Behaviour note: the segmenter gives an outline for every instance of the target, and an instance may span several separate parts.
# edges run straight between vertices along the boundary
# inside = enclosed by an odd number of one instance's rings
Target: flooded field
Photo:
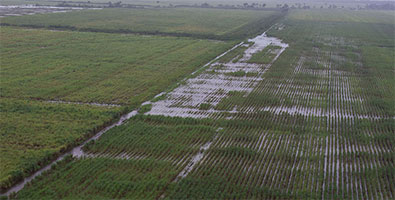
[[[55,13],[61,13],[73,11],[78,10],[82,10],[85,8],[73,7],[65,7],[45,6],[25,5],[16,5],[12,6],[10,5],[8,6],[0,5],[0,17],[13,16],[34,15],[34,14]]]
[[[289,45],[282,43],[279,39],[272,37],[267,37],[264,32],[263,34],[251,39],[245,44],[240,44],[236,46],[230,51],[220,57],[208,66],[203,72],[199,73],[196,77],[186,80],[184,84],[167,94],[165,100],[160,101],[153,103],[152,109],[146,114],[151,115],[178,116],[181,117],[193,117],[197,118],[208,117],[212,114],[222,112],[215,107],[220,103],[222,99],[227,97],[229,92],[239,92],[246,96],[251,92],[259,81],[262,81],[262,76],[271,66],[281,54]],[[273,54],[273,59],[266,64],[261,64],[248,62],[254,54],[262,51],[270,45],[280,48],[276,51],[268,51],[267,54]],[[244,52],[229,60],[229,62],[222,62],[219,60],[239,48],[245,48]],[[202,108],[202,105],[206,105],[208,108]]]
[[[32,82],[39,80],[36,76],[25,82],[12,82],[19,79],[10,77],[7,86],[2,86],[7,95],[30,95],[35,91],[41,95],[49,95],[51,99],[39,101],[52,110],[69,114],[75,117],[88,116],[94,119],[98,116],[77,107],[95,108],[108,115],[118,109],[125,109],[124,104],[134,108],[100,129],[71,148],[59,154],[55,162],[50,163],[3,194],[19,199],[230,199],[395,199],[393,150],[395,126],[394,99],[394,39],[395,27],[390,18],[393,14],[385,12],[313,9],[286,9],[283,17],[252,37],[230,42],[169,36],[133,36],[117,33],[103,34],[107,40],[88,39],[103,33],[82,33],[77,38],[96,51],[91,55],[92,49],[70,53],[71,59],[59,65],[84,57],[90,57],[85,62],[101,61],[91,69],[79,66],[70,70],[48,66],[35,73],[45,82],[49,74],[54,77],[65,76],[76,91],[68,93],[56,80],[47,84],[64,89],[55,91],[59,98],[49,94],[52,90],[32,86]],[[28,107],[22,102],[16,106],[11,99],[3,105],[18,119],[20,112],[45,113],[39,106]],[[7,68],[17,75],[24,72],[18,68],[20,62],[12,61],[15,65]],[[42,51],[49,46],[33,43],[27,54],[34,52],[36,46]],[[39,148],[40,142],[29,143],[26,139],[24,145],[30,148]],[[19,32],[5,29],[9,38]],[[136,61],[134,70],[129,66],[132,61]],[[11,41],[7,44],[11,49],[16,45]],[[115,76],[101,76],[116,71]],[[45,121],[41,126],[45,128],[51,121]],[[66,31],[49,34],[70,34]],[[73,73],[83,68],[82,74]],[[111,47],[112,52],[101,51]],[[121,48],[128,41],[133,41],[125,47]],[[61,126],[58,130],[69,130]],[[100,51],[102,56],[94,57]],[[106,67],[99,67],[104,61]],[[183,67],[187,68],[177,73]]]

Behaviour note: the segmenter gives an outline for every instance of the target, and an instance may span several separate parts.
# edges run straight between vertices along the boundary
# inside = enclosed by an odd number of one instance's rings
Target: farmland
[[[248,5],[257,4],[263,5],[264,3],[266,8],[271,8],[275,7],[279,4],[283,4],[287,3],[288,5],[298,7],[303,5],[309,6],[312,8],[319,8],[323,5],[323,8],[327,8],[332,5],[336,5],[339,9],[340,7],[347,8],[354,8],[363,7],[369,2],[363,1],[346,0],[340,1],[334,1],[312,0],[292,0],[284,1],[280,2],[275,0],[269,0],[262,2],[257,1],[253,0],[212,0],[208,1],[204,0],[164,0],[160,1],[144,0],[125,0],[120,3],[128,5],[159,7],[186,6],[200,6],[205,3],[207,3],[211,6],[226,6],[243,7],[246,2]],[[0,0],[0,4],[5,5],[35,4],[48,5],[61,5],[63,1],[51,0]],[[94,6],[100,6],[98,7],[108,6],[109,0],[92,0],[88,1],[74,0],[69,0],[64,2],[68,5],[72,5],[77,6],[81,5]],[[110,1],[114,3],[119,1]]]
[[[127,108],[133,108],[164,90],[172,84],[201,65],[207,62],[226,49],[231,44],[223,42],[163,37],[125,36],[118,35],[115,38],[107,34],[102,34],[67,32],[54,32],[46,30],[32,30],[3,27],[1,31],[2,37],[8,40],[2,40],[1,95],[3,106],[1,119],[2,127],[2,140],[7,141],[11,138],[16,139],[22,136],[24,142],[20,141],[15,144],[17,148],[11,151],[13,143],[2,144],[2,174],[1,181],[3,190],[20,179],[43,166],[58,155],[99,130],[105,125],[114,120]],[[58,101],[65,102],[122,105],[126,108],[96,108],[82,105],[75,109],[73,105],[66,105],[54,103]],[[163,78],[157,78],[164,73],[169,76]],[[32,146],[36,146],[33,150],[25,151]],[[36,118],[41,115],[45,118]],[[18,122],[23,119],[25,123]],[[182,60],[177,58],[182,55]],[[26,113],[31,110],[31,114]]]
[[[146,34],[183,36],[212,39],[240,40],[258,34],[268,28],[272,21],[281,16],[281,12],[270,11],[224,10],[180,8],[174,9],[121,9],[116,8],[112,9],[76,11],[67,13],[47,14],[17,17],[9,17],[1,20],[3,24],[33,27],[40,27],[97,32],[133,33]]]
[[[0,181],[2,190],[8,187],[25,176],[45,165],[59,154],[64,152],[70,148],[93,134],[95,130],[99,130],[119,116],[120,108],[82,105],[58,104],[8,98],[0,98],[1,114],[1,123],[2,130],[0,138],[2,142],[0,147],[1,151],[1,172]]]
[[[138,105],[164,90],[170,85],[209,61],[232,45],[224,42],[168,37],[124,35],[115,35],[100,33],[56,32],[45,30],[37,30],[2,27],[1,32],[3,40],[2,47],[2,63],[1,96],[4,97],[81,102],[87,102],[108,103],[126,105]],[[166,77],[161,76],[166,73]]]
[[[75,12],[75,19],[68,13],[52,15],[37,15],[45,24],[25,18],[6,18],[7,22],[19,27],[2,27],[1,31],[8,39],[2,43],[2,54],[9,56],[2,63],[1,91],[5,113],[10,114],[9,121],[3,121],[7,127],[16,123],[18,110],[32,110],[37,113],[54,111],[52,120],[60,119],[66,112],[71,114],[69,123],[74,128],[83,130],[66,139],[69,143],[78,142],[82,132],[87,132],[131,108],[141,108],[130,113],[131,118],[111,126],[98,138],[87,142],[79,153],[67,156],[10,197],[17,199],[43,198],[48,199],[296,199],[393,199],[395,172],[393,146],[395,142],[395,93],[394,87],[395,46],[393,13],[384,11],[314,10],[292,10],[282,13],[274,20],[269,13],[253,15],[251,11],[239,10],[232,14],[219,9],[196,10],[181,8],[170,9],[166,8],[154,14],[148,11],[146,16],[136,20],[154,20],[150,26],[142,25],[138,29],[149,35],[120,34],[120,27],[138,27],[138,21],[110,25],[109,21],[89,20],[93,24],[87,24],[84,18],[89,15],[120,20],[128,9],[117,9],[119,14],[113,14],[108,10]],[[181,20],[177,16],[188,10],[206,14],[203,18],[187,24],[194,27],[184,28],[181,21],[196,17],[193,12]],[[62,31],[45,30],[60,23],[61,19],[67,19]],[[81,104],[52,103],[47,100],[58,100],[85,103]],[[124,105],[123,107],[88,104],[90,102]],[[260,27],[242,31],[251,25],[258,26],[257,21],[264,22]],[[220,26],[204,17],[221,19]],[[29,60],[37,56],[37,63],[29,65]],[[145,16],[137,10],[132,16]],[[41,85],[51,85],[47,88],[37,90]],[[25,107],[32,104],[43,109]],[[213,38],[221,40],[206,40],[197,38]],[[155,35],[150,31],[157,31],[162,34]],[[32,29],[21,28],[30,24]],[[229,14],[231,19],[222,19]],[[15,44],[24,44],[23,49]],[[162,14],[171,18],[158,17]],[[21,131],[14,131],[22,136]]]
[[[34,24],[31,28],[2,26],[0,30],[1,36],[1,67],[0,92],[2,109],[1,125],[2,141],[9,141],[2,143],[1,166],[1,187],[2,191],[44,166],[61,154],[80,143],[117,119],[123,113],[131,109],[136,109],[141,103],[150,99],[159,93],[173,87],[180,80],[228,49],[239,41],[224,41],[197,39],[193,37],[183,37],[105,33],[63,30],[59,31],[42,29],[35,29]],[[231,20],[237,20],[242,26],[245,20],[256,20],[271,16],[270,12],[266,13],[255,13],[241,12]],[[209,34],[220,34],[220,31],[228,32],[231,26],[218,27],[207,24],[214,28]],[[169,23],[175,23],[179,16],[187,15],[185,11],[177,11],[175,17],[167,19]],[[160,16],[151,16],[152,20],[159,25]],[[49,20],[60,14],[39,15],[46,16]],[[227,13],[218,12],[219,19]],[[161,11],[164,16],[169,15],[169,11]],[[128,15],[124,10],[120,17]],[[7,17],[2,19],[7,20],[13,17]],[[98,14],[108,17],[105,13]],[[215,18],[213,12],[210,17]]]
[[[139,198],[148,198],[153,199],[166,187],[166,183],[172,178],[176,172],[171,163],[167,161],[147,160],[130,161],[126,160],[117,160],[106,158],[97,158],[93,159],[87,158],[77,160],[70,158],[73,160],[64,160],[55,167],[60,170],[58,172],[45,174],[47,180],[37,179],[37,183],[41,185],[42,190],[38,191],[25,191],[21,193],[21,198],[43,198],[43,197],[55,199],[60,198],[82,199],[91,198],[98,199],[125,198],[134,199]],[[82,185],[75,185],[76,182]]]
[[[244,88],[235,88],[210,111],[205,112],[185,108],[178,101],[183,101],[189,93],[183,91],[184,97],[169,92],[170,104],[169,109],[163,108],[163,104],[153,105],[153,114],[164,114],[174,116],[181,116],[187,114],[197,117],[205,116],[232,119],[231,128],[225,128],[223,133],[212,146],[204,160],[168,194],[170,198],[290,198],[356,198],[360,199],[373,198],[393,198],[394,167],[393,163],[394,125],[394,90],[390,88],[395,84],[393,72],[394,60],[394,25],[383,20],[380,24],[361,22],[367,13],[362,12],[346,13],[335,15],[344,22],[311,19],[323,19],[328,13],[314,12],[306,13],[308,20],[301,20],[302,13],[291,12],[279,29],[271,29],[267,34],[281,38],[290,45],[262,76],[263,80],[255,84],[252,91],[249,84],[243,84]],[[212,99],[222,97],[215,91],[201,103],[213,102]],[[205,89],[204,83],[200,86],[191,80],[191,85]],[[231,68],[232,64],[225,64],[223,70]],[[385,18],[376,12],[372,17]],[[237,84],[239,79],[227,83]]]
[[[40,191],[35,190],[35,187],[27,187],[26,191],[18,197],[65,198],[153,198],[158,197],[180,171],[183,168],[188,164],[190,158],[199,151],[199,147],[203,144],[211,140],[216,133],[216,129],[212,126],[210,121],[204,121],[193,119],[186,119],[178,118],[170,119],[162,117],[148,117],[140,115],[135,118],[133,118],[125,125],[112,129],[102,137],[106,139],[91,143],[86,146],[85,152],[89,158],[84,158],[80,160],[73,160],[72,163],[64,163],[59,165],[59,169],[63,172],[56,172],[53,174],[50,170],[41,183],[44,188]],[[86,169],[90,169],[94,166],[95,170],[90,173],[89,177],[102,177],[95,180],[82,177],[78,174],[71,171],[79,171],[84,174]],[[71,187],[80,188],[78,185],[74,184],[78,179],[81,184],[86,184],[86,189],[80,190],[74,190],[74,193],[68,193]],[[130,170],[129,176],[124,177],[123,169]],[[120,190],[113,190],[113,184],[117,182]],[[108,165],[113,165],[114,171],[108,171]],[[66,184],[64,181],[69,182],[68,187],[58,187]],[[119,158],[116,164],[111,164],[115,160],[111,158]],[[68,179],[58,178],[59,175],[67,177]],[[53,179],[58,179],[58,183],[52,182]],[[73,167],[70,172],[67,166]],[[111,180],[110,176],[117,179]],[[53,191],[51,194],[46,191]]]

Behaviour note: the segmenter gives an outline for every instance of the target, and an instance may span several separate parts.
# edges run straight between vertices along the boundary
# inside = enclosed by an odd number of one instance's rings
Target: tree
[[[202,5],[201,3],[201,7],[207,8],[211,6],[207,3],[203,3]]]

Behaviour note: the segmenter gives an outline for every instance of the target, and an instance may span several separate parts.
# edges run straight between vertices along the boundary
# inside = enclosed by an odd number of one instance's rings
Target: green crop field
[[[123,108],[106,108],[78,105],[75,110],[71,105],[45,103],[49,100],[58,100],[76,102],[110,103],[124,105],[134,108],[169,87],[177,81],[212,59],[217,55],[229,48],[232,43],[171,37],[119,35],[96,33],[62,32],[2,27],[0,31],[2,36],[1,55],[1,72],[0,87],[2,100],[2,140],[10,142],[2,143],[1,166],[1,179],[2,189],[6,188],[54,158],[61,152],[77,143],[87,136],[99,131],[105,124],[118,117]],[[12,143],[10,139],[21,140]],[[32,100],[39,100],[45,102],[41,103]]]
[[[2,19],[2,23],[12,25],[38,27],[57,28],[86,31],[101,32],[133,33],[148,34],[160,34],[180,36],[188,36],[213,39],[245,39],[246,37],[255,35],[268,28],[268,24],[282,14],[280,12],[270,11],[231,10],[179,8],[173,9],[168,8],[154,9],[115,9],[89,10],[75,11],[66,13],[46,14],[32,15],[34,16],[9,17]]]
[[[389,24],[393,24],[394,22],[395,13],[391,11],[380,11],[364,10],[356,12],[350,11],[349,12],[342,10],[313,10],[308,12],[292,12],[289,17],[293,20],[315,21],[332,22],[348,22],[352,23],[353,22],[368,23]]]
[[[67,104],[59,104],[25,100],[21,100],[10,98],[0,98],[0,109],[1,121],[0,119],[1,133],[0,138],[1,142],[0,171],[1,171],[0,182],[2,190],[9,187],[17,181],[44,166],[58,155],[62,153],[91,136],[110,122],[118,118],[120,110],[120,108]]]
[[[331,5],[335,5],[339,8],[353,8],[364,7],[368,2],[364,1],[352,0],[333,1],[317,0],[289,0],[280,2],[276,0],[257,1],[255,0],[209,0],[211,1],[203,0],[138,0],[125,0],[121,1],[122,4],[135,5],[162,6],[160,7],[187,5],[188,6],[199,6],[207,2],[211,6],[228,6],[243,7],[245,2],[249,5],[256,4],[265,4],[265,8],[275,8],[279,4],[286,4],[297,7],[306,5],[312,8],[327,8]],[[60,1],[56,0],[0,0],[0,5],[20,5],[29,4],[52,5],[61,5],[63,1],[69,5],[73,5],[77,6],[81,5],[100,6],[108,6],[109,2],[115,3],[120,1],[98,0],[91,0],[87,1],[75,0]]]
[[[127,124],[114,128],[104,134],[102,140],[88,144],[84,150],[88,155],[95,155],[95,158],[77,160],[73,160],[69,163],[65,162],[56,166],[56,170],[51,171],[23,191],[17,198],[84,198],[147,198],[152,199],[160,196],[178,174],[188,163],[191,157],[199,151],[200,146],[210,141],[216,132],[216,128],[209,125],[214,124],[207,120],[203,121],[192,119],[157,117],[148,117],[140,115],[129,120]],[[39,184],[41,189],[37,191],[35,183]]]
[[[13,197],[23,199],[31,197],[52,198],[119,198],[218,199],[345,199],[390,199],[394,197],[394,171],[392,146],[395,142],[394,134],[394,57],[395,53],[394,40],[395,24],[390,21],[386,12],[333,11],[334,17],[328,12],[292,11],[266,34],[279,38],[289,45],[280,56],[281,48],[274,43],[246,58],[243,52],[251,47],[253,40],[231,51],[208,68],[167,94],[160,100],[151,104],[140,114],[131,119],[125,124],[108,131],[99,139],[84,146],[85,158],[71,158],[34,181]],[[155,167],[142,174],[136,165]],[[120,171],[131,164],[131,171],[125,178]],[[256,80],[238,89],[236,82]],[[151,177],[153,189],[147,190],[146,176]],[[202,117],[206,119],[167,117],[161,115]],[[199,104],[192,104],[207,93],[211,94]],[[95,179],[85,176],[91,171],[100,179]],[[149,165],[150,161],[161,163]],[[86,188],[75,191],[71,188]],[[215,81],[223,83],[217,86]],[[159,178],[158,171],[163,171]]]
[[[84,140],[118,118],[120,114],[138,108],[109,128],[99,138],[87,142],[79,153],[67,156],[27,184],[19,192],[10,194],[10,199],[391,199],[395,198],[394,134],[395,130],[395,15],[392,11],[372,10],[325,9],[269,11],[246,9],[168,8],[145,9],[106,8],[101,10],[85,10],[62,13],[2,18],[0,54],[1,58],[0,78],[1,140],[1,184],[3,190],[43,166],[61,153]],[[189,1],[161,1],[127,0],[123,3],[158,4],[162,5]],[[312,5],[318,6],[325,3],[308,1]],[[343,3],[356,6],[357,2],[348,1]]]
[[[1,38],[0,54],[1,58],[0,78],[1,114],[1,137],[2,141],[1,170],[1,190],[5,190],[23,178],[44,166],[59,155],[92,135],[117,118],[127,110],[137,108],[143,102],[152,98],[157,94],[172,87],[172,85],[234,45],[237,41],[225,41],[197,39],[193,34],[204,35],[200,38],[211,38],[206,35],[215,35],[219,37],[226,35],[237,35],[234,39],[241,40],[270,25],[279,14],[274,12],[236,11],[230,13],[220,10],[175,9],[173,13],[166,9],[157,10],[105,9],[107,10],[74,12],[69,16],[62,14],[39,14],[31,17],[42,18],[30,21],[25,17],[3,17],[1,23],[14,19],[31,28],[2,26],[0,30]],[[138,26],[137,32],[158,31],[177,33],[189,33],[192,38],[168,36],[122,34],[124,25],[134,30]],[[56,30],[36,29],[34,22],[45,23],[46,27],[53,23],[73,27],[88,28],[89,30],[72,31],[75,29]],[[257,29],[245,30],[240,27],[247,27],[257,23],[265,24]],[[87,103],[117,104],[124,107],[111,107],[104,105],[88,105]],[[186,151],[197,152],[184,147],[179,154]],[[92,16],[87,18],[93,24],[87,25],[86,16]],[[113,22],[125,20],[116,26]],[[69,19],[71,24],[67,24],[63,19]],[[141,112],[145,109],[149,110],[149,106],[142,107]],[[103,27],[114,31],[102,31]],[[106,17],[110,21],[102,21]],[[49,101],[62,101],[57,103]],[[225,21],[220,23],[216,20]]]
[[[233,43],[170,37],[123,35],[115,34],[68,32],[57,32],[45,30],[19,29],[3,27],[0,29],[2,37],[1,53],[2,61],[0,87],[2,97],[71,101],[76,102],[88,102],[109,103],[127,105],[138,105],[148,100],[185,76],[211,60],[231,46]]]
[[[120,156],[135,157],[166,160],[174,162],[180,162],[195,154],[199,151],[199,147],[210,141],[216,132],[215,127],[210,126],[203,124],[198,120],[171,119],[159,117],[152,117],[138,116],[140,117],[129,121],[127,125],[114,128],[103,136],[101,140],[94,143],[89,144],[84,147],[84,151],[89,154],[95,154],[107,156]]]
[[[18,194],[18,198],[23,199],[66,199],[123,199],[154,199],[165,189],[169,182],[176,173],[172,163],[168,161],[161,161],[148,159],[128,161],[130,160],[116,160],[108,158],[95,158],[77,159],[67,158],[55,166],[56,170],[45,173],[45,177],[41,177],[34,181],[34,185],[38,184],[40,189],[33,188],[28,186],[26,190]]]

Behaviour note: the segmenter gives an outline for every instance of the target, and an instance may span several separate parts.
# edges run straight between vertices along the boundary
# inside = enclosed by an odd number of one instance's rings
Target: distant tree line
[[[313,8],[328,9],[343,9],[346,7],[333,4],[327,4],[319,6],[311,6],[304,3],[295,3],[291,5],[286,4],[276,4],[275,7],[268,7],[266,3],[246,3],[234,5],[228,4],[223,4],[213,5],[206,2],[201,4],[186,5],[180,4],[175,5],[171,4],[165,5],[159,5],[162,1],[156,1],[157,5],[149,5],[129,4],[125,4],[120,1],[114,2],[110,1],[106,3],[100,3],[88,1],[68,1],[50,0],[50,2],[58,2],[57,6],[64,7],[75,7],[98,8],[162,8],[178,8],[182,7],[203,8],[209,8],[232,9],[243,9],[266,10],[277,10],[300,9],[309,9]],[[395,10],[395,2],[387,1],[381,2],[369,3],[364,6],[358,5],[354,8],[348,8],[354,10],[368,9],[381,10]],[[39,6],[39,4],[36,5]]]

